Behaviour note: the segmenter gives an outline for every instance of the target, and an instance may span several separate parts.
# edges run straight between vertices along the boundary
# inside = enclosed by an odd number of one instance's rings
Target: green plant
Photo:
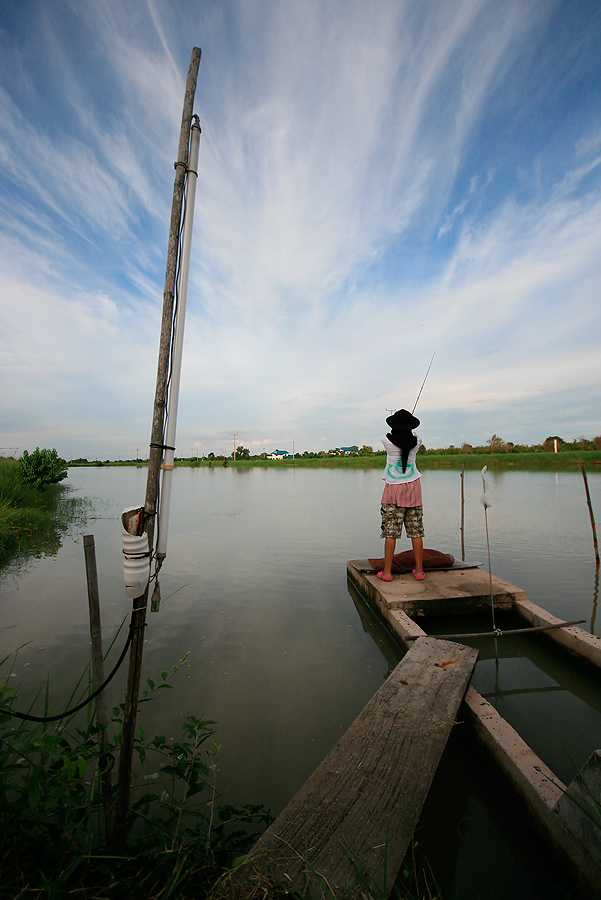
[[[52,484],[56,484],[67,477],[67,473],[65,460],[61,459],[55,449],[41,449],[37,448],[30,454],[25,449],[19,462],[21,477],[27,484],[41,490]]]
[[[100,779],[101,764],[113,771],[120,747],[122,704],[113,709],[100,746],[100,733],[91,714],[65,720],[53,726],[16,721],[6,712],[0,712],[0,897],[89,898],[186,898],[203,896],[225,865],[251,845],[253,828],[264,827],[272,819],[262,807],[247,806],[240,809],[218,804],[213,723],[190,716],[183,722],[181,738],[174,741],[164,736],[148,737],[139,727],[136,744],[138,761],[151,770],[145,779],[138,771],[129,818],[130,834],[127,849],[109,847],[104,838],[104,810]],[[158,685],[150,679],[141,700],[150,700],[154,691],[169,687],[168,680],[182,665],[161,673]],[[8,678],[0,684],[0,707],[11,709],[18,697]],[[43,707],[48,714],[48,690]]]
[[[82,524],[91,505],[90,501],[80,497],[65,496],[65,486],[58,484],[51,485],[42,491],[27,483],[21,476],[21,465],[17,460],[0,458],[0,567],[25,552],[34,552],[37,556],[56,553],[61,544],[62,534],[74,525]]]

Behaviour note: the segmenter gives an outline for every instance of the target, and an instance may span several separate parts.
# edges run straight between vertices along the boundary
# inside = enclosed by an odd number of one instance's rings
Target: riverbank
[[[425,451],[418,454],[419,469],[464,469],[478,470],[485,466],[497,470],[551,471],[574,470],[582,466],[593,471],[601,469],[601,450],[583,450],[579,451],[549,452],[529,452],[517,453],[509,452],[487,453],[440,453],[436,451]],[[330,468],[363,469],[383,468],[385,464],[385,453],[366,456],[344,456],[310,457],[298,456],[290,459],[274,460],[256,457],[248,459],[214,458],[176,458],[175,467],[225,467],[248,468],[252,467],[271,468]],[[92,462],[71,462],[68,467],[97,466],[129,466],[146,467],[147,461],[105,461],[104,463]]]
[[[0,458],[0,569],[13,558],[35,546],[37,552],[56,551],[60,545],[59,534],[63,517],[59,515],[60,502],[65,489],[57,484],[48,486],[43,492],[24,483],[21,477],[17,460]]]

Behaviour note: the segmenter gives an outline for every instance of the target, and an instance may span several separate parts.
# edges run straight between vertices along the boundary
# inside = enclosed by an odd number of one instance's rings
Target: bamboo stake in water
[[[92,651],[92,671],[94,692],[104,683],[104,662],[103,657],[99,594],[94,536],[85,534],[83,542],[86,570]],[[100,759],[100,770],[106,839],[109,844],[113,841],[113,804],[111,775],[107,757],[104,751],[106,722],[106,714],[103,691],[95,698],[96,720],[99,733]]]
[[[600,563],[600,558],[596,530],[595,521],[592,506],[589,490],[587,477],[584,465],[581,466],[581,467],[585,488],[586,497],[588,506],[591,523],[596,562],[598,567]]]
[[[465,561],[464,527],[464,471],[465,467],[462,463],[461,476],[461,523],[460,527],[461,537],[461,547],[462,561]]]

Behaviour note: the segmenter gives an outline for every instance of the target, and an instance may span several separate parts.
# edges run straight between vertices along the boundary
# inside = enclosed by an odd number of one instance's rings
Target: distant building
[[[281,460],[287,458],[292,458],[292,455],[286,450],[280,450],[276,449],[276,450],[266,458],[276,460]]]

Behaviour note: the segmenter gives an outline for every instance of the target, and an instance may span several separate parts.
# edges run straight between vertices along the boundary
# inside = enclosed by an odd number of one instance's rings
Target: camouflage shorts
[[[391,504],[383,504],[381,507],[382,522],[381,527],[381,537],[399,539],[402,535],[403,522],[404,523],[407,537],[412,538],[424,538],[423,517],[423,510],[422,506],[414,507],[401,507]]]

